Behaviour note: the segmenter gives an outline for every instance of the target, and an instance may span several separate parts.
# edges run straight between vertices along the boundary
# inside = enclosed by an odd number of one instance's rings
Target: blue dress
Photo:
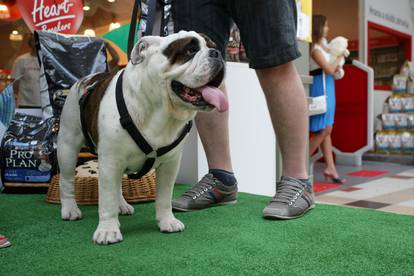
[[[310,123],[309,127],[311,132],[318,132],[328,127],[332,127],[334,123],[335,109],[335,83],[334,76],[332,75],[325,74],[326,85],[327,105],[327,112],[323,114],[311,116],[310,119]],[[322,82],[323,78],[321,73],[313,77],[313,83],[310,88],[310,96],[315,97],[323,95],[323,84]]]

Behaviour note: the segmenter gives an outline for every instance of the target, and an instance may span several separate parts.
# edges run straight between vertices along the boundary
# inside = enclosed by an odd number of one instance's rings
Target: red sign
[[[23,0],[17,0],[17,4],[20,10],[20,12],[25,22],[32,32],[36,30],[56,32],[66,34],[76,34],[83,20],[83,9],[82,0],[35,0],[31,1]]]

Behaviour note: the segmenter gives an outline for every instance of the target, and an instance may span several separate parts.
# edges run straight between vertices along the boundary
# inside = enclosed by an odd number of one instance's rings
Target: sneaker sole
[[[274,219],[287,220],[294,219],[302,217],[308,212],[315,208],[316,205],[314,204],[307,209],[301,214],[297,216],[293,216],[289,217],[290,216],[284,216],[272,214],[263,214],[263,217],[266,219]]]
[[[7,242],[1,245],[0,244],[0,248],[5,248],[11,246],[11,244],[8,240]]]
[[[235,201],[220,202],[220,203],[213,204],[209,206],[204,208],[194,209],[188,209],[176,207],[172,207],[173,210],[178,211],[186,212],[197,211],[207,209],[213,207],[218,207],[228,205],[232,205],[237,203],[237,200],[233,200]]]

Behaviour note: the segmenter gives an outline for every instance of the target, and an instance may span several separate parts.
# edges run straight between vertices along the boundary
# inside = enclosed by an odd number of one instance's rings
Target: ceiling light
[[[111,23],[110,23],[109,27],[109,31],[115,30],[116,29],[120,27],[122,25],[118,22],[113,22]]]
[[[84,6],[83,7],[84,12],[85,11],[89,11],[91,9],[90,6],[86,5]]]
[[[117,0],[107,0],[108,2],[113,3]]]
[[[95,37],[96,35],[94,30],[92,29],[87,29],[84,31],[84,35],[92,37]]]

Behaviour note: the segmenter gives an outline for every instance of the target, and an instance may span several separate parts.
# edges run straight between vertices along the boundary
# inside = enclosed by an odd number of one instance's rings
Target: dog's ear
[[[156,36],[145,36],[138,41],[134,47],[131,53],[131,63],[135,65],[139,64],[145,59],[146,53],[149,48],[154,45],[159,45],[161,41],[161,38]]]
[[[216,42],[215,44],[212,39],[205,34],[203,33],[199,33],[199,35],[205,39],[206,43],[208,48],[217,48]]]

